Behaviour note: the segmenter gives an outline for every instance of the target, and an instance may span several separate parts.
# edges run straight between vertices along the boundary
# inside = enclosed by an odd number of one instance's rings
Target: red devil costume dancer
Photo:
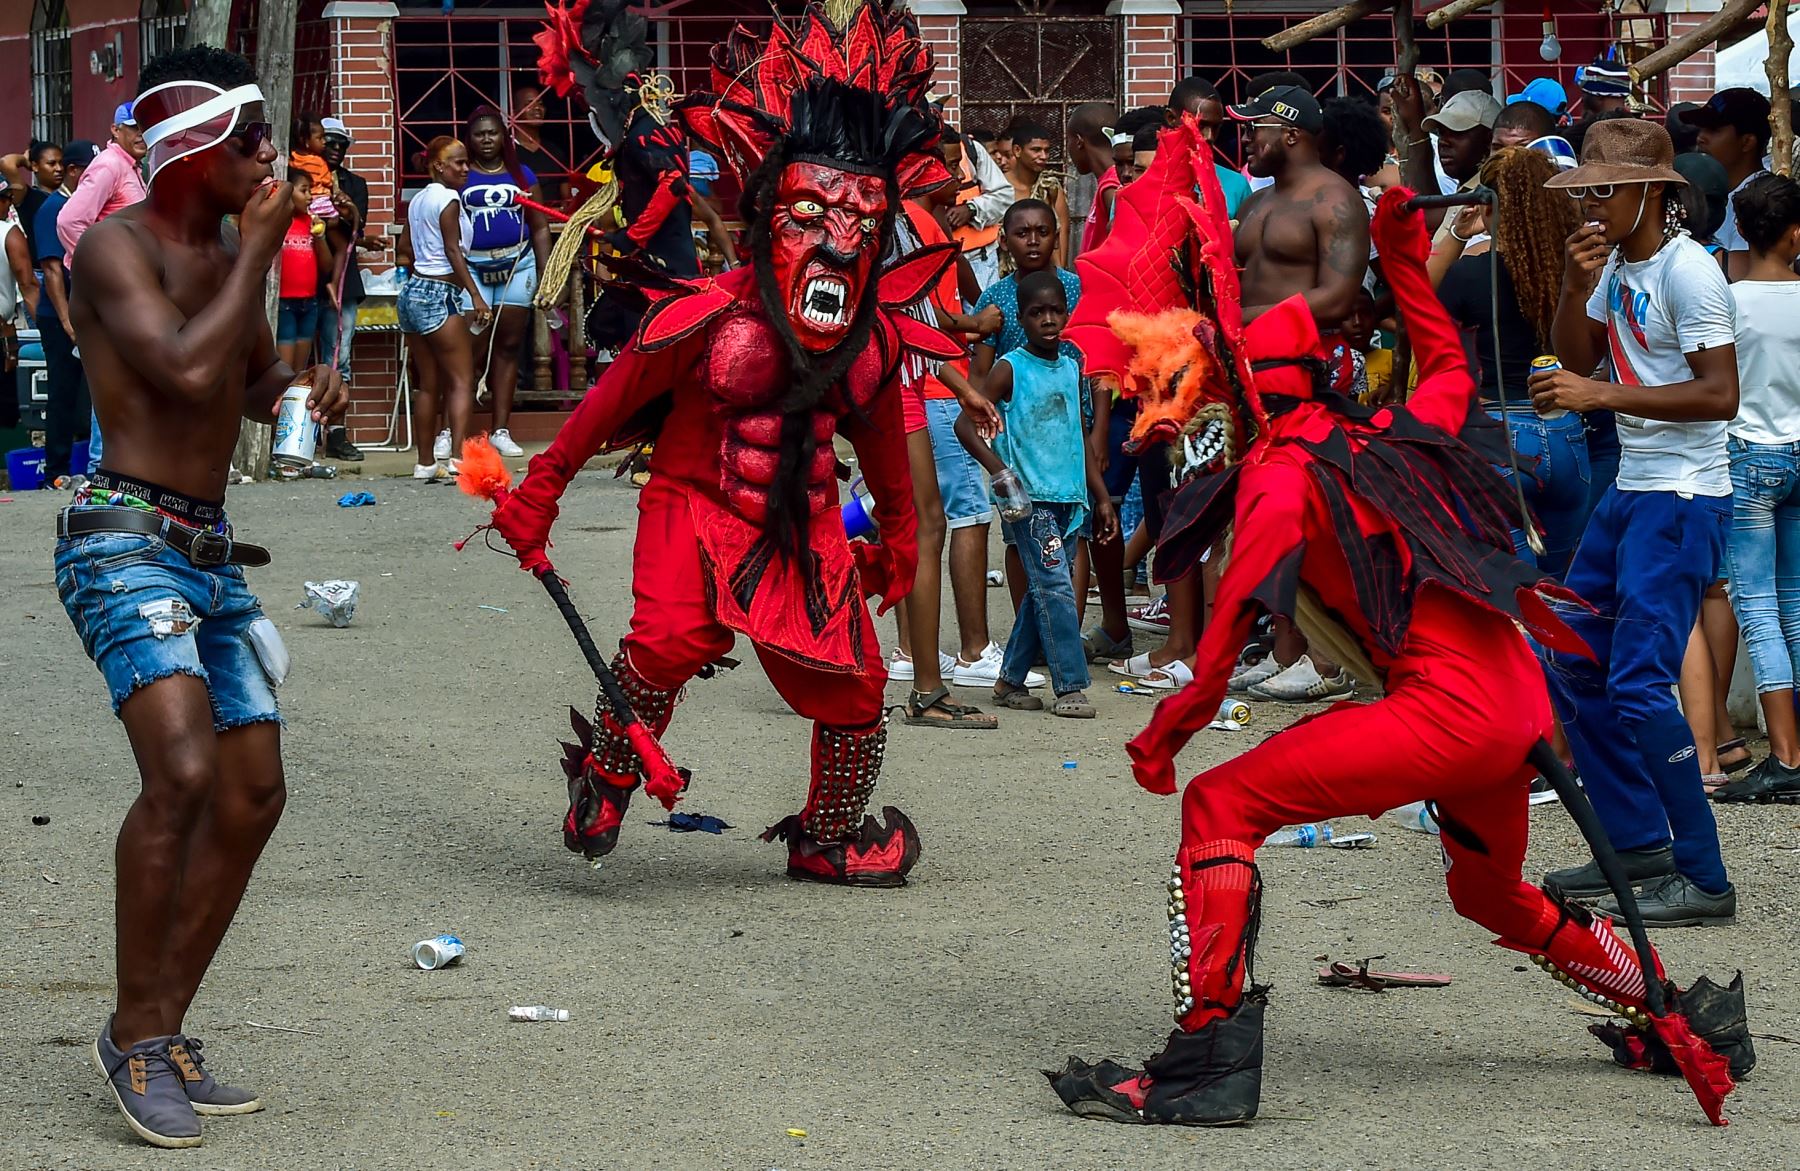
[[[636,274],[651,304],[638,330],[492,521],[530,570],[541,569],[559,495],[590,456],[658,436],[640,501],[631,627],[613,668],[639,717],[660,735],[686,682],[746,634],[787,704],[814,723],[811,786],[803,808],[763,835],[788,841],[790,875],[827,882],[898,886],[917,858],[919,838],[906,816],[887,806],[882,824],[864,816],[882,762],[884,669],[863,591],[884,596],[884,611],[909,591],[916,562],[916,527],[896,372],[909,350],[940,359],[961,352],[954,342],[899,310],[922,296],[954,256],[949,248],[915,254],[876,274],[904,194],[937,186],[949,177],[937,153],[938,127],[923,101],[932,61],[908,15],[864,6],[840,29],[810,6],[796,35],[779,27],[764,40],[739,27],[713,54],[714,94],[689,97],[679,112],[688,129],[744,174],[752,263],[712,281],[679,282]],[[641,766],[612,716],[602,713],[572,756],[566,844],[592,858],[610,852]],[[882,542],[850,549],[838,510],[833,435],[851,442],[873,496]]]
[[[1137,781],[1155,793],[1175,793],[1174,756],[1214,716],[1257,611],[1292,617],[1313,597],[1385,679],[1386,697],[1372,704],[1342,704],[1193,779],[1183,795],[1181,847],[1167,888],[1176,1030],[1142,1070],[1072,1060],[1049,1078],[1075,1113],[1124,1122],[1226,1125],[1253,1118],[1258,1108],[1266,989],[1252,974],[1262,892],[1254,851],[1279,826],[1382,811],[1422,798],[1436,802],[1454,907],[1581,994],[1622,1014],[1628,1023],[1600,1027],[1622,1064],[1663,1068],[1679,1061],[1714,1120],[1732,1079],[1753,1061],[1740,987],[1648,988],[1639,960],[1608,924],[1521,881],[1532,753],[1552,720],[1540,668],[1518,625],[1549,647],[1585,649],[1543,599],[1567,593],[1512,556],[1506,496],[1483,415],[1470,416],[1475,391],[1455,329],[1433,294],[1424,268],[1428,244],[1420,214],[1404,210],[1409,191],[1388,191],[1371,227],[1422,374],[1408,405],[1368,409],[1328,392],[1315,321],[1297,296],[1242,327],[1228,225],[1208,152],[1189,123],[1165,133],[1152,170],[1122,193],[1113,235],[1095,256],[1082,259],[1084,299],[1069,332],[1094,368],[1141,396],[1139,438],[1183,437],[1188,479],[1174,495],[1158,553],[1158,577],[1185,574],[1228,528],[1232,545],[1192,684],[1160,705],[1150,726],[1128,745]]]

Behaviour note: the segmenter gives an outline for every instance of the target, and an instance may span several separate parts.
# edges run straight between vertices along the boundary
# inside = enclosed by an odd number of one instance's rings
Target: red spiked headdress
[[[933,69],[932,54],[921,39],[915,19],[902,8],[873,0],[854,9],[840,28],[820,4],[808,4],[795,31],[778,22],[766,38],[740,25],[712,51],[711,92],[689,95],[677,109],[691,136],[718,150],[741,179],[748,179],[779,141],[785,158],[808,157],[860,169],[892,169],[904,194],[915,194],[945,183],[950,177],[939,151],[940,123],[924,99]]]

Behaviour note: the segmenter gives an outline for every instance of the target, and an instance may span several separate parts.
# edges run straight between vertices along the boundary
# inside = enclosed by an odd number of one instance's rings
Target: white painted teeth
[[[801,313],[804,318],[816,324],[840,326],[846,323],[847,284],[834,278],[815,278],[807,284],[801,299]]]

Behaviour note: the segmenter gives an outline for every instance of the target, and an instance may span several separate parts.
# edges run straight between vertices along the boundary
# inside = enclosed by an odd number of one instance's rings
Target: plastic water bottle
[[[1333,830],[1330,823],[1314,823],[1283,829],[1268,837],[1264,844],[1273,847],[1287,847],[1310,848],[1329,843],[1333,837]]]
[[[509,1009],[509,1017],[512,1021],[529,1022],[568,1022],[570,1018],[570,1010],[539,1006],[520,1007],[516,1006]]]
[[[1441,832],[1426,802],[1418,801],[1390,810],[1386,816],[1413,831],[1437,835]]]
[[[991,484],[998,509],[1003,520],[1016,523],[1029,517],[1033,511],[1033,503],[1025,487],[1011,468],[1005,468],[991,477]]]

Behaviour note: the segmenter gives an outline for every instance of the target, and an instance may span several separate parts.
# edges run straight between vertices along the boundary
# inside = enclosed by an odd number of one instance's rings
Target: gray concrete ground
[[[732,823],[722,838],[649,827],[659,808],[635,805],[619,850],[598,874],[561,849],[557,746],[569,706],[592,707],[593,680],[539,587],[498,554],[449,548],[480,519],[475,503],[446,488],[367,478],[381,504],[342,511],[331,482],[244,486],[231,497],[241,534],[274,547],[276,563],[251,575],[297,664],[284,694],[289,810],[189,1021],[219,1073],[263,1090],[267,1113],[207,1121],[205,1148],[181,1155],[138,1146],[117,1118],[85,1053],[111,1002],[111,849],[136,781],[126,741],[56,599],[49,569],[53,496],[19,493],[0,514],[0,825],[0,1026],[10,1043],[0,1080],[6,1168],[867,1168],[1794,1167],[1800,1072],[1793,1041],[1759,1041],[1763,1062],[1732,1102],[1732,1127],[1710,1130],[1680,1083],[1614,1069],[1584,1030],[1583,1005],[1449,910],[1435,840],[1384,824],[1370,852],[1269,851],[1258,976],[1273,982],[1262,1117],[1248,1129],[1213,1132],[1120,1127],[1065,1115],[1038,1072],[1072,1053],[1142,1058],[1169,1028],[1163,900],[1179,807],[1131,784],[1121,745],[1146,719],[1149,702],[1096,688],[1098,721],[1008,713],[999,732],[954,734],[896,726],[879,798],[906,808],[926,845],[912,887],[894,892],[822,889],[785,880],[782,851],[753,837],[801,799],[806,735],[753,665],[693,688],[668,745],[698,776],[686,807]],[[1737,928],[1666,933],[1660,942],[1675,974],[1746,972],[1755,1027],[1792,1037],[1799,813],[1780,809],[1726,810],[1721,818],[1743,903]],[[603,646],[624,627],[634,493],[604,475],[585,475],[567,495],[555,553]],[[1379,955],[1398,967],[1454,972],[1451,988],[1370,994],[1317,987],[1316,958]],[[344,631],[294,607],[306,578],[359,578],[363,608]],[[1532,872],[1576,858],[1579,841],[1559,807],[1533,813]],[[1254,733],[1205,733],[1183,761],[1191,772],[1242,749],[1291,713],[1260,707]],[[444,930],[468,940],[463,966],[429,974],[409,966],[409,945]],[[508,1005],[544,1003],[572,1010],[566,1025],[508,1023]]]

